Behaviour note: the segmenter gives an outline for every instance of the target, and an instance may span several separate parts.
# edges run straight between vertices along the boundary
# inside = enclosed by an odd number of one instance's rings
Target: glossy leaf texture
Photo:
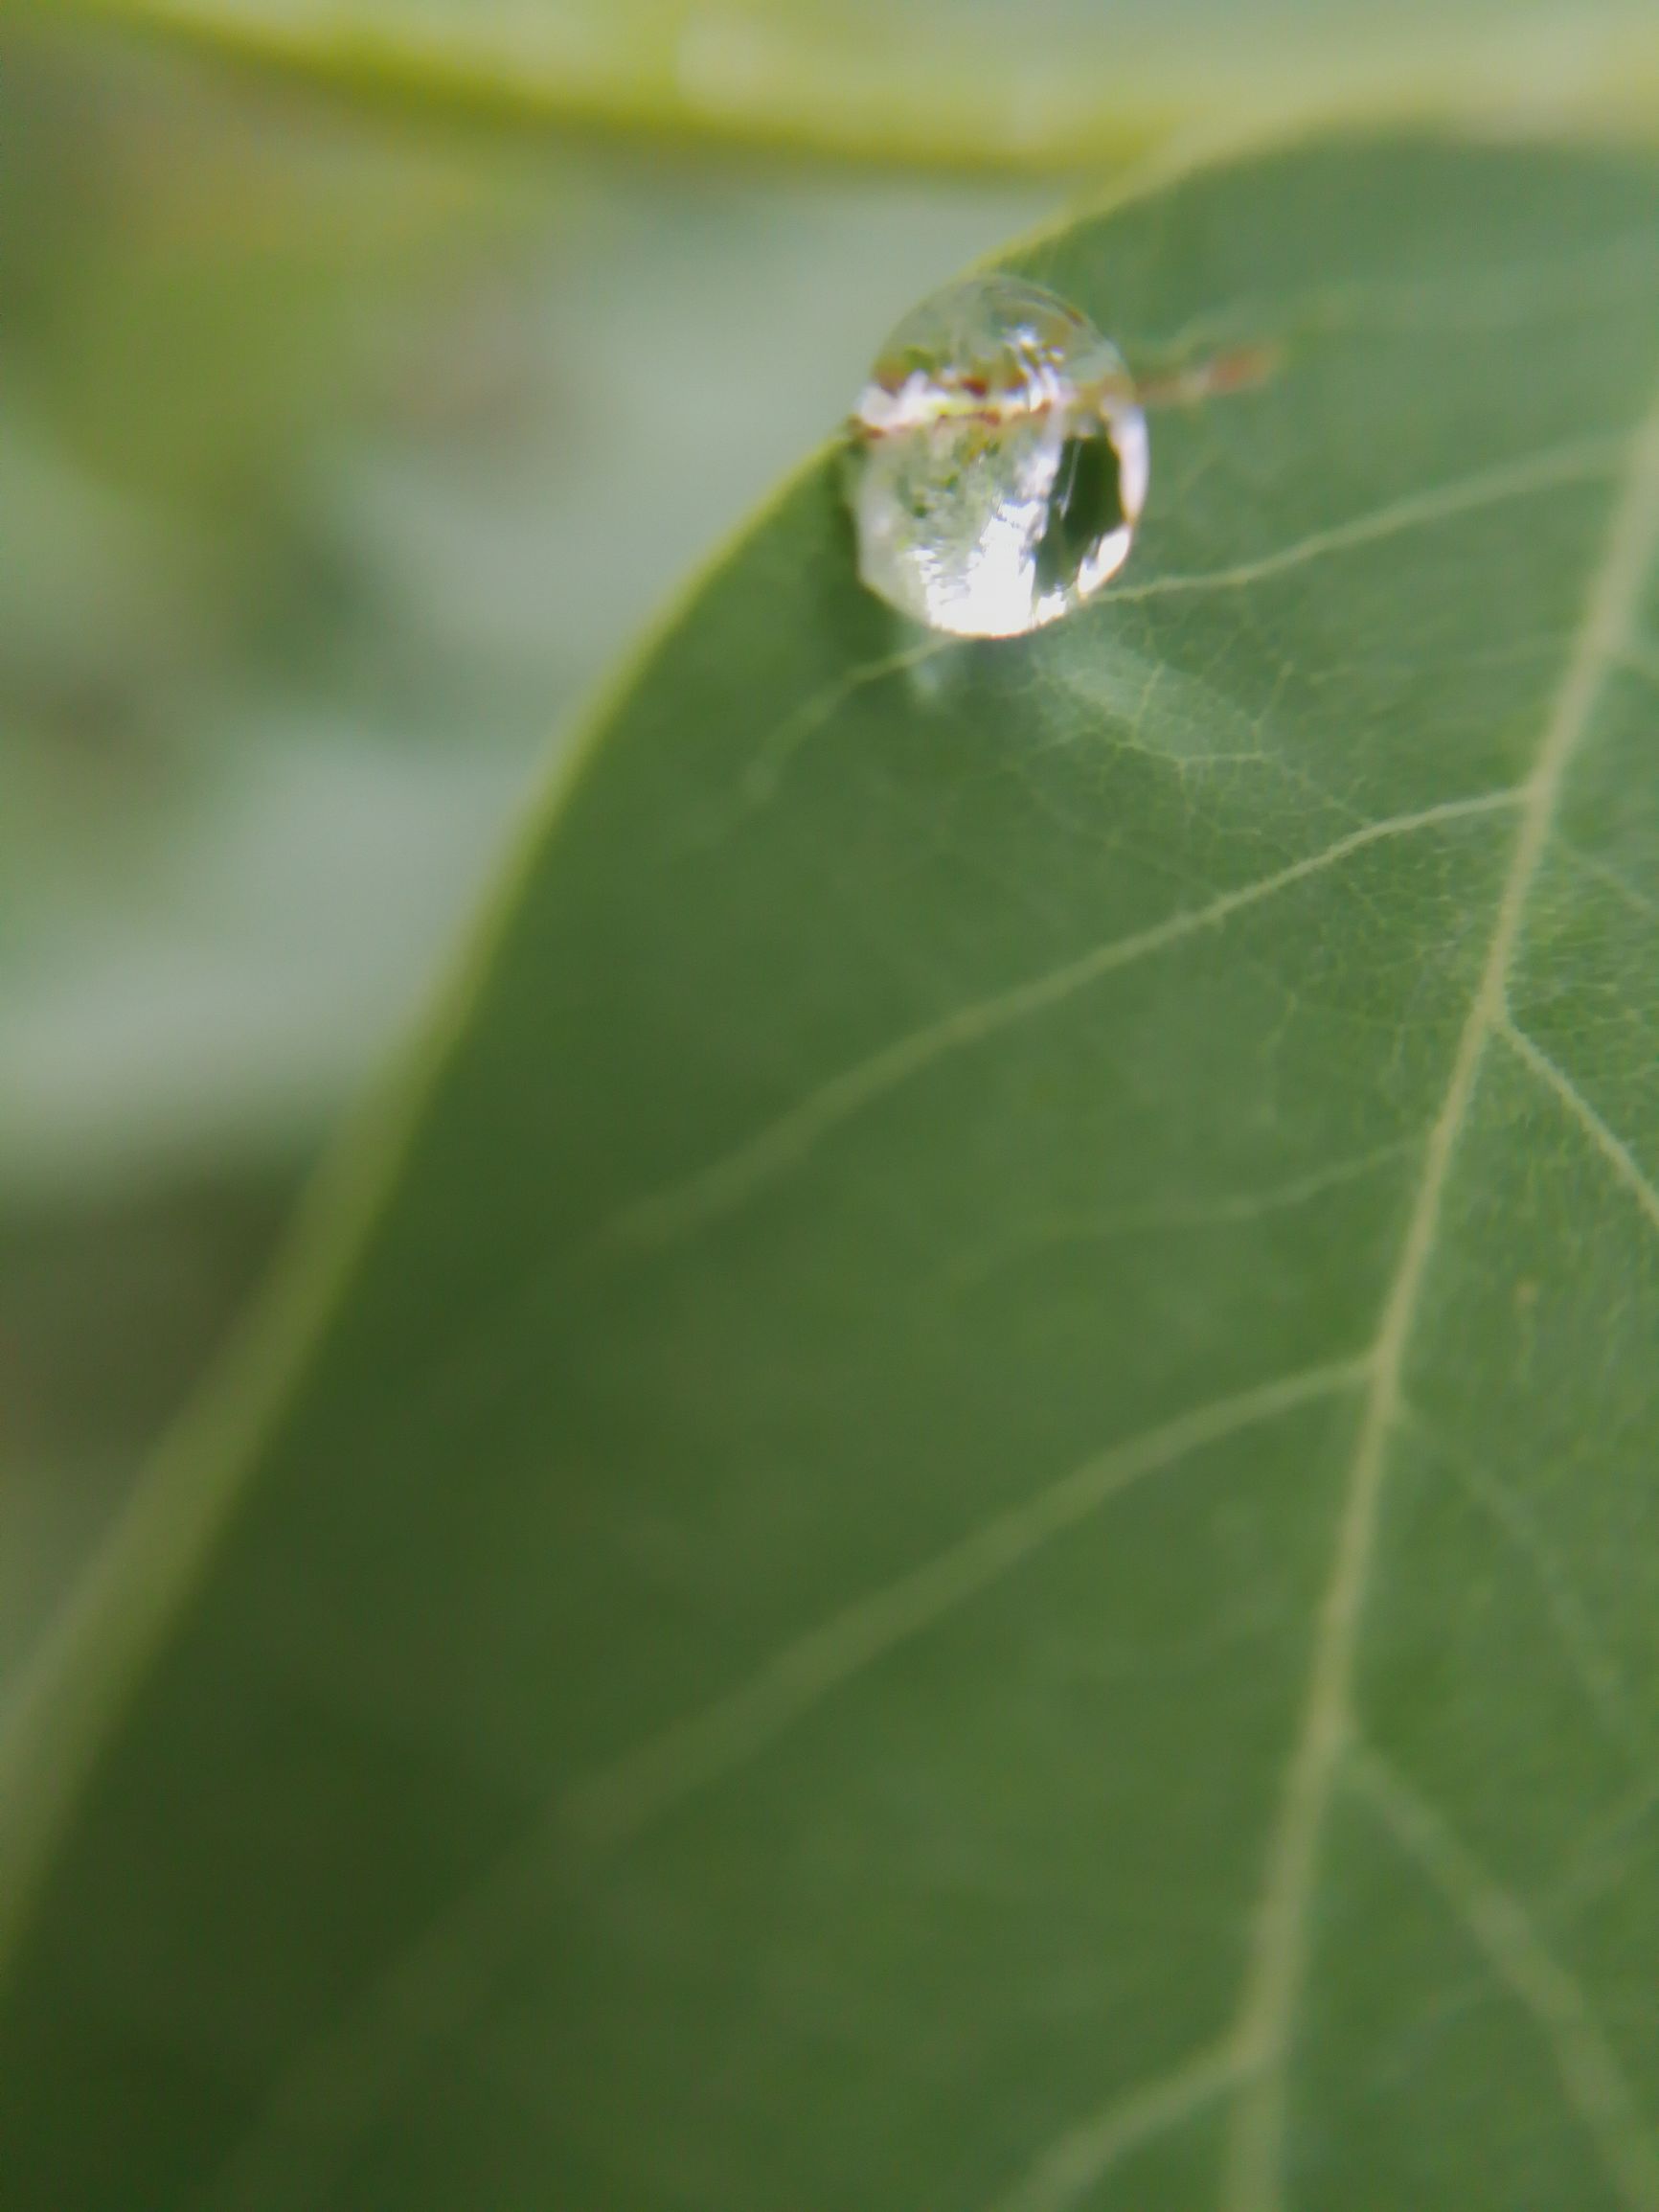
[[[78,0],[82,9],[334,82],[470,108],[502,120],[577,122],[821,151],[834,156],[1042,171],[1072,165],[1093,170],[1190,125],[1280,122],[1341,110],[1370,116],[1427,115],[1503,123],[1621,118],[1648,125],[1659,88],[1659,34],[1648,0],[933,0],[898,8],[880,0]]]
[[[997,2212],[1648,2212],[1659,2205],[1658,1808],[1659,1522],[1659,171],[1617,157],[1389,141],[1307,147],[1199,172],[1073,227],[1021,259],[1147,364],[1271,346],[1266,382],[1154,418],[1151,500],[1124,579],[1081,614],[1028,640],[975,647],[901,631],[857,586],[830,453],[705,579],[591,731],[438,1024],[423,1072],[340,1172],[261,1344],[161,1467],[14,1724],[5,1770],[11,1956],[0,2018],[0,2140],[19,2212],[999,2208]]]

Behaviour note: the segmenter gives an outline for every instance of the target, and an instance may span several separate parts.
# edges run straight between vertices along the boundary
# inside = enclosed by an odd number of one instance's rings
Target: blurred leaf
[[[251,1152],[282,1157],[304,1133],[327,1127],[371,1051],[408,1023],[448,927],[470,902],[524,780],[520,764],[495,756],[474,762],[328,727],[290,728],[273,724],[224,735],[230,753],[200,780],[193,808],[180,795],[159,812],[151,854],[130,853],[124,881],[100,883],[59,862],[34,901],[26,954],[13,954],[11,991],[0,1017],[0,1189],[67,1192],[191,1172]]]
[[[462,105],[518,122],[580,122],[819,150],[840,156],[1030,171],[1102,164],[1192,123],[1271,121],[1331,111],[1450,115],[1502,122],[1650,116],[1659,98],[1659,34],[1648,0],[930,0],[923,7],[882,0],[80,0],[100,13],[335,82]]]
[[[1658,2203],[1652,1670],[1659,1664],[1659,1152],[1654,639],[1659,621],[1659,174],[1637,163],[1392,144],[1310,149],[1199,174],[1058,236],[1025,263],[1151,358],[1238,337],[1284,350],[1272,383],[1158,422],[1145,537],[1120,589],[1052,632],[984,649],[899,635],[857,586],[829,456],[716,569],[600,723],[433,1037],[433,1066],[337,1178],[260,1346],[163,1464],[14,1724],[4,1768],[11,1963],[0,2023],[0,2137],[23,2212],[238,2212],[1004,2206],[1153,2212],[1633,2212]]]

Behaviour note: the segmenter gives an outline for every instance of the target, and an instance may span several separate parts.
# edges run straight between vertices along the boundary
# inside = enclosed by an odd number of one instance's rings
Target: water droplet
[[[848,484],[863,583],[899,611],[935,629],[969,636],[1015,636],[1056,620],[1086,602],[1126,560],[1148,484],[1148,445],[1145,418],[1123,356],[1080,314],[1039,286],[1000,275],[962,283],[925,301],[896,328],[872,371],[852,421]]]

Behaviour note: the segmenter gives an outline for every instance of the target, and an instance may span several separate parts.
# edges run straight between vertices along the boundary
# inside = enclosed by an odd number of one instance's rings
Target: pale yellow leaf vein
[[[1148,1211],[1077,1224],[1073,1233],[1088,1236],[1112,1234],[1122,1225],[1167,1227],[1251,1224],[1278,1213],[1296,1210],[1333,1191],[1376,1175],[1380,1171],[1416,1154],[1421,1148],[1420,1136],[1397,1140],[1255,1192],[1242,1191],[1218,1197],[1212,1201]]]
[[[724,834],[749,814],[764,806],[774,795],[794,755],[856,695],[899,674],[914,673],[952,650],[960,650],[960,640],[931,634],[845,673],[795,707],[764,737],[739,781],[734,797],[701,825],[703,837]]]
[[[1034,1222],[1003,1247],[965,1262],[953,1274],[952,1288],[962,1291],[1041,1251],[1108,1242],[1140,1234],[1214,1230],[1248,1225],[1308,1206],[1329,1194],[1368,1179],[1420,1152],[1422,1139],[1415,1137],[1394,1141],[1255,1191],[1242,1190],[1190,1201],[1120,1208],[1096,1214],[1071,1213]]]
[[[1112,588],[1102,604],[1138,603],[1170,596],[1245,587],[1302,567],[1329,555],[1385,540],[1409,531],[1430,527],[1480,510],[1599,477],[1614,467],[1625,442],[1603,435],[1570,441],[1560,446],[1405,496],[1372,513],[1321,530],[1263,556],[1221,569],[1182,575],[1168,575]]]
[[[546,1904],[550,1877],[562,1865],[572,1872],[632,1839],[694,1794],[742,1769],[825,1700],[901,1645],[930,1630],[1135,1485],[1230,1437],[1361,1384],[1366,1364],[1352,1359],[1299,1371],[1199,1407],[1103,1450],[1034,1495],[988,1519],[943,1553],[854,1603],[774,1654],[733,1690],[562,1793],[544,1823],[493,1860],[302,2058],[202,2202],[239,2212],[272,2212],[305,2198],[331,2156],[389,2105],[425,2050],[482,2004]]]
[[[1494,1973],[1531,2015],[1549,2048],[1567,2102],[1594,2143],[1604,2170],[1626,2212],[1659,2212],[1659,2162],[1650,2127],[1580,1984],[1550,1950],[1521,1903],[1502,1886],[1393,1764],[1370,1747],[1353,1745],[1348,1756],[1345,1777],[1455,1911]]]
[[[1565,1108],[1636,1202],[1652,1226],[1659,1230],[1659,1192],[1644,1174],[1625,1143],[1613,1131],[1562,1069],[1506,1014],[1501,1023],[1502,1035],[1519,1059]]]
[[[1631,883],[1609,863],[1562,839],[1559,847],[1574,865],[1597,880],[1605,884],[1629,909],[1647,918],[1659,918],[1659,900]]]
[[[1633,1724],[1623,1676],[1603,1645],[1592,1618],[1534,1515],[1512,1489],[1486,1468],[1432,1434],[1424,1422],[1402,1405],[1401,1414],[1432,1459],[1447,1470],[1529,1568],[1554,1626],[1565,1660],[1610,1740],[1639,1758],[1644,1748],[1639,1729]]]
[[[1405,1363],[1437,1236],[1447,1181],[1489,1042],[1504,1022],[1507,986],[1529,898],[1550,837],[1567,770],[1589,730],[1606,680],[1631,631],[1659,540],[1659,409],[1656,403],[1636,434],[1603,558],[1592,580],[1581,623],[1544,728],[1485,960],[1455,1050],[1445,1094],[1425,1151],[1423,1169],[1380,1318],[1371,1380],[1356,1439],[1329,1576],[1318,1613],[1305,1700],[1266,1859],[1253,1948],[1240,2005],[1240,2038],[1264,2058],[1235,2103],[1223,2195],[1224,2212],[1275,2212],[1282,2200],[1290,2045],[1305,1972],[1307,1921],[1325,1819],[1349,1722],[1352,1681],[1391,1437],[1401,1407]]]
[[[1452,801],[1371,823],[1305,857],[1148,927],[1095,946],[1074,959],[920,1027],[832,1077],[727,1154],[684,1179],[627,1207],[599,1234],[600,1246],[661,1246],[732,1212],[802,1162],[830,1132],[949,1056],[972,1048],[1010,1027],[1042,1015],[1105,977],[1225,923],[1230,918],[1324,873],[1373,846],[1516,806],[1525,792],[1508,789]]]
[[[591,1846],[622,1841],[694,1790],[744,1765],[805,1712],[891,1650],[934,1625],[1061,1535],[1091,1518],[1111,1496],[1215,1442],[1360,1382],[1367,1372],[1363,1362],[1342,1361],[1301,1372],[1197,1409],[1091,1459],[1045,1490],[980,1525],[953,1547],[786,1647],[731,1695],[652,1741],[604,1773],[574,1789],[565,1799],[564,1823]]]
[[[1568,1854],[1545,1900],[1550,1917],[1569,1927],[1587,1906],[1618,1889],[1631,1875],[1646,1873],[1653,1866],[1654,1843],[1645,1831],[1659,1804],[1659,1775],[1648,1773],[1582,1832]]]
[[[1247,2066],[1247,2058],[1233,2046],[1205,2051],[1163,2076],[1131,2090],[1102,2112],[1069,2130],[1041,2153],[1019,2182],[996,2203],[995,2212],[1062,2212],[1081,2200],[1126,2156],[1201,2112],[1235,2087]]]

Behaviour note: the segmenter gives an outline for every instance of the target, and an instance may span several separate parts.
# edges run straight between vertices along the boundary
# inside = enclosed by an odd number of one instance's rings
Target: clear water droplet
[[[877,358],[852,419],[848,485],[863,583],[902,613],[933,628],[966,636],[1016,636],[1057,619],[1086,602],[1126,560],[1147,490],[1149,455],[1145,417],[1122,355],[1083,316],[1039,286],[1001,275],[964,282],[925,301],[898,326]]]

